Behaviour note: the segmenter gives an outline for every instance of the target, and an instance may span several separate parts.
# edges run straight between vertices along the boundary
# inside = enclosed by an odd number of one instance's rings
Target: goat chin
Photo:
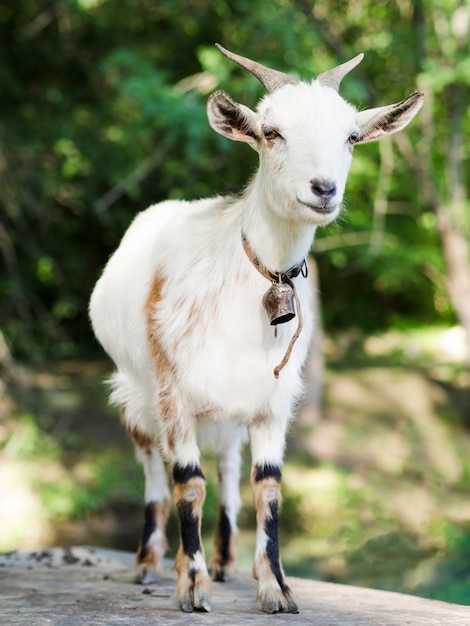
[[[308,212],[305,217],[306,221],[310,222],[318,226],[324,226],[335,220],[338,216],[341,210],[341,203],[318,204],[313,202],[308,202],[298,199],[299,206],[300,205],[308,210]]]

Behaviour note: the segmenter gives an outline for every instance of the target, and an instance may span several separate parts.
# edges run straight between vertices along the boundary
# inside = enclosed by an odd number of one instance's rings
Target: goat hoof
[[[269,614],[282,613],[286,613],[297,614],[300,612],[298,607],[296,603],[292,601],[287,604],[274,601],[271,601],[266,603],[262,603],[262,608],[265,613]]]
[[[274,594],[270,594],[264,598],[260,598],[263,611],[268,614],[281,613],[286,613],[299,614],[299,608],[288,589],[283,592],[279,591]]]
[[[232,581],[233,577],[230,572],[226,570],[221,566],[213,566],[209,568],[209,573],[212,581],[217,582],[227,582]]]
[[[297,614],[301,611],[296,603],[296,602],[291,599],[291,600],[288,611],[285,611],[293,614]]]
[[[147,568],[143,568],[135,574],[134,581],[135,584],[140,584],[144,585],[155,584],[159,583],[160,581],[159,577],[157,573],[154,569]]]
[[[141,583],[141,584],[146,585],[151,584],[155,584],[159,582],[159,578],[156,572],[151,571],[147,571],[142,578]]]
[[[211,608],[208,595],[207,596],[207,591],[205,587],[196,585],[192,593],[193,599],[194,609],[198,611],[205,612],[210,612]]]
[[[262,608],[265,613],[272,614],[279,612],[279,607],[277,602],[275,601],[268,601],[266,602],[262,602]]]
[[[176,594],[180,606],[183,611],[188,613],[194,611],[207,612],[211,612],[211,582],[206,569],[195,572],[190,570],[189,576],[184,575],[179,578]]]
[[[193,605],[190,599],[191,598],[186,598],[181,601],[180,602],[180,608],[181,608],[183,612],[189,613],[193,611],[194,609]]]
[[[198,606],[194,608],[196,608],[196,610],[203,612],[211,612],[211,607],[208,602],[204,601]]]
[[[180,607],[183,612],[190,613],[194,611],[205,612],[211,612],[211,608],[210,604],[207,599],[201,598],[195,598],[192,593],[188,593],[184,598],[180,600]]]

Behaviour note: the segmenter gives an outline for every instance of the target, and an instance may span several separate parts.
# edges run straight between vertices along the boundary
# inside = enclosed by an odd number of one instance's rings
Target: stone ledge
[[[271,622],[276,625],[361,626],[470,626],[470,607],[440,602],[394,593],[294,578],[289,580],[301,610],[300,615],[280,614],[268,616],[261,612],[259,606],[255,601],[256,585],[248,574],[239,573],[231,583],[214,583],[212,612],[185,614],[180,611],[174,598],[175,574],[168,568],[159,585],[139,586],[132,583],[133,554],[95,548],[75,547],[32,552],[17,552],[0,555],[0,625],[5,626],[147,626],[151,625],[168,626],[199,623],[205,626],[241,625]]]

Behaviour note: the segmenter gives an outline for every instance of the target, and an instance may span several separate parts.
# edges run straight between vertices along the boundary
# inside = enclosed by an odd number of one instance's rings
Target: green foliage
[[[209,92],[220,86],[252,108],[263,92],[257,80],[221,56],[212,44],[216,41],[294,75],[309,78],[364,49],[367,58],[342,86],[343,93],[361,108],[398,100],[418,85],[426,90],[429,106],[434,110],[431,153],[432,175],[445,203],[448,183],[446,141],[455,110],[451,99],[467,102],[470,74],[463,8],[451,0],[437,7],[432,1],[390,3],[356,2],[345,14],[343,2],[320,0],[313,5],[285,0],[259,0],[254,11],[250,1],[200,3],[194,0],[121,0],[65,0],[43,1],[21,0],[14,5],[0,1],[0,79],[3,87],[0,122],[0,256],[4,269],[0,275],[0,324],[15,354],[39,359],[46,355],[71,356],[93,350],[86,312],[89,294],[101,268],[137,211],[166,197],[194,199],[244,184],[256,166],[256,155],[245,146],[236,145],[213,134],[206,120],[205,105]],[[406,317],[415,323],[452,322],[454,318],[443,280],[444,269],[432,207],[427,206],[416,161],[421,153],[423,125],[415,121],[406,132],[407,149],[393,144],[391,172],[384,171],[384,157],[376,145],[358,147],[348,187],[346,210],[338,225],[319,235],[318,256],[326,328],[384,328]],[[467,152],[461,156],[467,182],[469,173]],[[460,113],[467,133],[470,129],[470,116]],[[380,194],[384,195],[385,213],[378,215]]]
[[[438,600],[463,604],[470,604],[469,596],[470,582],[470,527],[460,527],[450,524],[446,528],[447,545],[444,559],[440,562],[434,564],[432,578],[419,586],[417,590],[418,594]]]

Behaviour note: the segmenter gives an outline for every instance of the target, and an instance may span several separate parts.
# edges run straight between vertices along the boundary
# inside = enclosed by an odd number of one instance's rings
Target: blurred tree
[[[470,8],[466,0],[448,0],[438,3],[433,0],[402,1],[395,3],[375,3],[357,2],[344,20],[336,20],[335,15],[340,9],[340,2],[318,2],[309,11],[321,26],[328,47],[344,58],[344,47],[354,41],[355,48],[372,50],[367,56],[367,80],[361,77],[372,102],[377,102],[374,90],[400,100],[407,90],[415,88],[413,82],[417,74],[418,87],[427,93],[426,104],[415,126],[370,149],[380,164],[375,190],[374,213],[372,219],[365,219],[354,209],[351,219],[352,229],[345,228],[344,244],[357,244],[361,257],[356,260],[354,251],[338,248],[338,236],[333,242],[323,241],[317,247],[320,251],[333,248],[331,262],[354,272],[372,262],[376,265],[367,269],[377,277],[373,288],[385,296],[381,304],[390,303],[389,309],[403,314],[412,310],[424,312],[418,300],[443,319],[450,319],[449,296],[458,320],[467,331],[468,359],[470,364],[470,277],[468,199],[469,171],[468,162],[470,63]],[[360,238],[360,219],[367,228],[371,237]],[[434,294],[425,288],[422,276],[427,276],[433,285]],[[353,179],[354,199],[360,201],[362,195]],[[376,178],[377,165],[369,160],[370,173]],[[334,294],[328,294],[329,306],[336,301]],[[359,182],[365,182],[362,161]],[[357,300],[363,312],[364,299]],[[354,316],[358,320],[362,314],[359,309]],[[364,254],[364,240],[369,244]],[[362,283],[357,288],[364,294]],[[434,295],[434,308],[429,298]],[[436,247],[437,236],[441,247]]]
[[[423,135],[418,156],[414,164],[420,180],[425,207],[436,215],[436,225],[440,238],[446,266],[446,284],[459,321],[466,331],[468,359],[470,365],[470,266],[469,243],[470,230],[468,194],[469,188],[469,164],[470,110],[470,5],[464,0],[448,0],[442,3],[425,2],[420,0],[414,6],[414,20],[417,32],[417,54],[421,72],[420,82],[428,96],[428,102],[421,120]],[[407,148],[402,139],[401,144],[406,153]]]
[[[333,226],[316,243],[326,329],[359,327],[365,330],[391,325],[406,317],[416,323],[454,320],[445,287],[447,283],[460,319],[463,290],[451,276],[457,245],[437,236],[446,224],[465,253],[465,190],[468,183],[468,156],[464,136],[468,131],[468,65],[467,6],[451,0],[436,5],[432,0],[369,3],[362,0],[346,5],[340,0],[259,0],[255,6],[246,0],[203,2],[191,0],[19,0],[14,7],[6,0],[0,0],[0,77],[3,89],[0,111],[0,256],[4,271],[0,275],[0,325],[15,355],[29,358],[50,355],[76,355],[91,348],[86,310],[88,297],[97,274],[137,210],[166,197],[192,199],[244,184],[256,165],[256,154],[211,133],[204,112],[207,95],[219,85],[251,107],[264,92],[256,80],[220,55],[212,44],[217,41],[281,70],[309,78],[364,49],[367,59],[343,84],[341,91],[361,108],[399,100],[416,87],[416,75],[428,95],[426,112],[408,129],[391,142],[357,148],[341,227]]]

